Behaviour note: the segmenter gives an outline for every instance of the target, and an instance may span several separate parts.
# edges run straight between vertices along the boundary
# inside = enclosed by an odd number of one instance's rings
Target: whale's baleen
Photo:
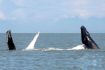
[[[8,30],[6,33],[7,39],[7,43],[9,50],[16,50],[16,48],[13,41],[11,33],[11,30]]]
[[[99,49],[98,45],[97,45],[93,39],[91,37],[89,33],[84,26],[81,26],[81,38],[82,42],[85,46],[85,49]]]

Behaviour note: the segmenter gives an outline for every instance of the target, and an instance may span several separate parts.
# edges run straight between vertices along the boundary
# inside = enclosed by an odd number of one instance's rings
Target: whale
[[[16,50],[16,48],[12,38],[11,30],[8,30],[6,33],[7,41],[7,45],[9,50]]]
[[[81,38],[82,44],[86,45],[82,47],[86,48],[84,49],[99,49],[98,45],[96,43],[92,38],[90,35],[90,34],[87,30],[85,26],[82,26],[80,27],[81,31]]]
[[[38,32],[37,32],[33,39],[29,44],[24,50],[34,50],[35,48],[35,44],[38,38],[40,33]]]

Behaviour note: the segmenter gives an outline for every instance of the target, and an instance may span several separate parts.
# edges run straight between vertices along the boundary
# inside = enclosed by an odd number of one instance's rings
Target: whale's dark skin
[[[99,49],[98,45],[97,45],[93,39],[91,37],[89,33],[84,26],[81,26],[80,30],[81,28],[81,38],[82,42],[85,46],[85,49]]]
[[[16,48],[13,41],[11,33],[11,30],[8,30],[6,33],[7,39],[7,43],[9,50],[16,50]]]

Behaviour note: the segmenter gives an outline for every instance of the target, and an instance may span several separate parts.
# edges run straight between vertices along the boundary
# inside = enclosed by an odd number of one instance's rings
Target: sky
[[[40,31],[38,32],[47,33],[80,33],[80,28],[83,24],[86,27],[89,32],[94,33],[105,33],[105,0],[0,0],[0,33],[4,33],[8,30],[10,30],[15,33],[34,33]]]

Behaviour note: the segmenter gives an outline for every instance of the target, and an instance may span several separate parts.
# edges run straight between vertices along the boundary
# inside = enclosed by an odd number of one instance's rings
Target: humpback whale
[[[93,39],[91,37],[89,33],[85,27],[86,26],[81,26],[80,30],[81,28],[81,36],[82,44],[86,45],[83,47],[86,49],[99,49],[98,45],[97,45]]]
[[[39,34],[39,32],[37,32],[33,39],[30,43],[25,49],[26,50],[33,50],[36,42],[38,38]]]
[[[7,39],[7,43],[9,50],[16,50],[16,48],[13,41],[11,33],[11,30],[8,30],[6,33]]]

